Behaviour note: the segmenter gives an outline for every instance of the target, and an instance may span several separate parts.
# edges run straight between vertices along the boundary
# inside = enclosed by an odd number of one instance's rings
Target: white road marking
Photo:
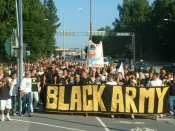
[[[28,121],[21,120],[15,119],[11,119],[13,120],[22,122],[35,124],[48,126],[53,127],[55,127],[69,130],[80,131],[84,131],[86,130],[74,129],[76,128],[71,128],[60,126],[53,125],[41,123]]]
[[[173,118],[165,119],[160,118],[161,119],[157,119],[160,121],[161,120],[175,120]]]
[[[132,124],[130,123],[132,122],[124,121],[120,121],[120,123]]]
[[[105,130],[106,131],[110,131],[107,127],[102,121],[99,117],[96,116],[96,118],[103,127]]]
[[[146,127],[142,128],[136,127],[138,128],[134,128],[130,130],[133,131],[158,131],[155,129],[151,129]]]
[[[120,121],[120,123],[129,124],[146,124],[143,122],[136,122],[124,121]]]

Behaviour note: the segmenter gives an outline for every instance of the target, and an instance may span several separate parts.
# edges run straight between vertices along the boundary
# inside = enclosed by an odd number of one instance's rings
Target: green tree
[[[141,45],[143,45],[142,37],[143,38],[144,36],[144,24],[149,20],[148,15],[150,11],[150,7],[148,1],[149,0],[123,0],[123,5],[118,5],[117,8],[119,12],[119,18],[116,18],[114,22],[113,21],[114,31],[117,32],[135,32],[136,40],[136,56],[138,60],[141,56],[138,55],[141,54],[142,50],[139,49],[141,49]],[[131,38],[122,37],[120,38],[114,38],[116,45],[117,49],[121,49],[119,50],[117,50],[119,55],[121,56],[125,54],[126,49],[126,45],[131,44]]]
[[[28,47],[28,49],[26,49],[31,51],[31,55],[27,58],[31,60],[36,60],[37,58],[42,56],[46,54],[47,50],[53,50],[55,46],[55,37],[56,29],[61,25],[58,23],[59,19],[56,14],[57,10],[52,0],[47,0],[43,1],[46,3],[43,3],[39,0],[23,0],[23,39],[24,43],[27,43]],[[4,46],[6,39],[11,37],[11,35],[13,28],[17,29],[16,16],[16,12],[15,1],[13,0],[1,0],[0,5],[0,43],[1,53],[0,60],[2,61],[5,59],[12,59],[5,53]],[[45,20],[47,17],[48,21]]]
[[[152,53],[152,58],[153,56],[154,60],[163,61],[173,61],[174,59],[172,53],[173,52],[175,51],[175,45],[174,41],[175,41],[174,35],[175,31],[175,23],[172,21],[164,21],[165,18],[171,19],[175,19],[175,1],[173,0],[155,0],[151,7],[151,11],[149,15],[150,19],[149,23],[150,23],[149,29],[148,33],[150,37],[149,36],[148,46],[149,46]]]

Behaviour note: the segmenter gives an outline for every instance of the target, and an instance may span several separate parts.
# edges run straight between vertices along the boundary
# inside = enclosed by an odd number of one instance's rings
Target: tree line
[[[106,26],[99,29],[100,30],[104,30],[110,32],[135,32],[136,48],[136,61],[141,59],[149,61],[155,61],[174,62],[173,54],[175,51],[175,20],[175,0],[156,0],[150,5],[148,0],[123,0],[123,4],[116,6],[119,14],[116,13],[117,18],[112,22],[113,27]],[[28,46],[27,50],[31,50],[31,55],[27,57],[27,59],[34,60],[46,54],[47,50],[53,51],[56,43],[55,38],[55,34],[60,25],[58,16],[56,15],[57,9],[54,4],[53,0],[23,0],[23,40]],[[4,44],[7,38],[10,38],[13,28],[17,29],[16,14],[16,8],[14,0],[0,0],[0,50],[1,54],[0,57],[0,61],[11,60],[15,60],[15,58],[12,58],[6,54]],[[92,40],[95,44],[102,40],[103,44],[104,54],[106,55],[110,55],[113,57],[127,57],[127,53],[128,47],[127,45],[131,44],[131,37],[125,37],[105,36],[101,37],[93,36]],[[165,19],[170,19],[167,21],[163,20]]]
[[[175,0],[156,0],[150,5],[148,0],[123,0],[123,4],[116,7],[119,12],[118,16],[113,23],[113,28],[107,26],[98,30],[104,30],[110,32],[134,32],[135,36],[136,60],[140,60],[141,59],[149,61],[154,61],[173,62],[175,61],[173,53],[175,52],[175,36],[174,38],[175,32]],[[131,37],[120,37],[108,36],[100,37],[94,36],[92,41],[97,43],[101,40],[103,43],[104,54],[109,55],[113,57],[127,57],[126,51],[128,50],[126,45],[131,44]]]
[[[35,60],[40,57],[45,55],[48,50],[53,51],[55,47],[56,42],[55,38],[55,34],[57,29],[60,25],[58,16],[56,15],[57,11],[57,10],[53,1],[54,0],[42,0],[44,1],[38,0],[23,0],[23,42],[27,44],[27,48],[31,53],[31,55],[27,57],[27,59],[34,60]],[[0,61],[2,62],[8,59],[8,60],[12,61],[16,58],[12,58],[6,54],[5,49],[5,43],[6,39],[11,37],[12,31],[13,29],[17,29],[17,20],[16,9],[15,0],[1,0],[0,3],[0,50],[1,54],[0,57]]]

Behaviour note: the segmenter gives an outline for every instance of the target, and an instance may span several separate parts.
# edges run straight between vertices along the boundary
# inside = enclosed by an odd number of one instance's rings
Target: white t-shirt
[[[9,82],[10,84],[12,81],[11,87],[9,92],[10,96],[17,96],[18,94],[19,83],[17,79],[17,78],[13,80],[13,83],[12,80],[10,77]]]
[[[43,72],[39,72],[39,75],[43,75],[45,73]]]
[[[32,86],[32,82],[31,78],[23,78],[23,79],[20,86],[20,90],[21,90],[26,93],[27,93],[31,92]]]
[[[147,87],[148,86],[163,86],[162,81],[163,80],[158,79],[156,80],[152,80],[148,81]]]
[[[112,85],[117,85],[117,82],[116,81],[112,81],[112,82],[109,81],[105,84]]]

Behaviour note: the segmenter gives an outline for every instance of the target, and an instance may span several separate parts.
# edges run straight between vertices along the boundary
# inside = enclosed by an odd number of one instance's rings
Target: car
[[[125,58],[119,58],[118,63],[119,67],[122,62],[124,65],[129,65],[129,67],[131,63],[129,59]]]
[[[151,66],[152,65],[145,61],[137,61],[134,65],[134,70],[137,72],[149,73],[149,70]]]
[[[163,66],[160,70],[161,73],[163,69],[164,71],[165,69],[166,73],[173,73],[174,75],[175,71],[175,66],[173,65],[167,65]]]

